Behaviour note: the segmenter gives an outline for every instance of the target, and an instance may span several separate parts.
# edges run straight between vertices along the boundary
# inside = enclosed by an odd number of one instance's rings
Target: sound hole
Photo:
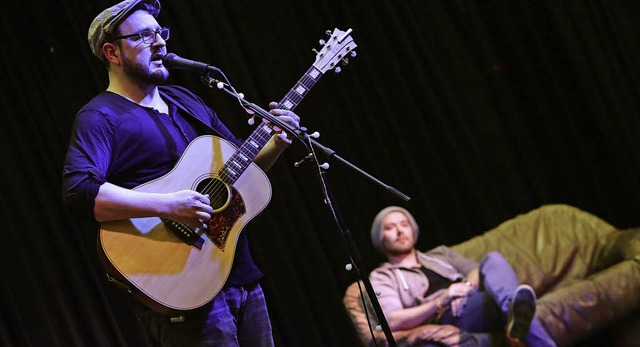
[[[229,205],[231,196],[229,187],[223,182],[217,178],[206,178],[197,185],[196,190],[202,194],[209,195],[210,202],[213,209],[216,214],[223,210]]]

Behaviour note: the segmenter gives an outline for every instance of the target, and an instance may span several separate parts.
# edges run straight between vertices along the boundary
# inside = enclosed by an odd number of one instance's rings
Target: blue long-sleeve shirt
[[[106,182],[129,189],[164,175],[171,170],[189,143],[198,136],[207,134],[219,136],[239,146],[242,142],[233,135],[212,110],[203,103],[201,99],[186,89],[178,86],[161,86],[160,93],[169,106],[169,114],[161,113],[151,108],[142,106],[114,93],[104,92],[96,96],[79,111],[75,120],[63,172],[63,195],[64,204],[70,212],[80,219],[95,223],[94,209],[95,201],[100,186]],[[262,274],[253,262],[249,251],[246,233],[240,233],[236,249],[236,254],[227,285],[241,285],[253,282],[260,278]]]

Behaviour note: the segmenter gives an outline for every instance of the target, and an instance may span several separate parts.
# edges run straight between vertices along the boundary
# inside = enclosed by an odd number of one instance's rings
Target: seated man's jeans
[[[194,346],[202,346],[211,347],[216,346],[269,347],[274,346],[271,326],[262,289],[259,284],[248,286],[223,288],[209,304],[192,314],[187,314],[183,322],[171,322],[169,317],[155,312],[145,307],[137,308],[139,318],[163,347]]]
[[[500,253],[490,252],[483,259],[480,265],[480,288],[469,295],[466,300],[462,314],[458,317],[453,317],[449,308],[443,315],[439,323],[454,325],[465,331],[473,333],[478,332],[505,332],[510,302],[519,284],[517,277],[513,269]],[[523,340],[529,347],[556,346],[553,341],[535,317],[531,323],[529,333]]]

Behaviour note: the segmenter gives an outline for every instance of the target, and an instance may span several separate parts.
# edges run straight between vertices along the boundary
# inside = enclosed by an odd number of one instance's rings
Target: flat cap
[[[159,0],[126,0],[106,9],[96,16],[89,28],[88,35],[88,40],[90,48],[94,55],[104,61],[106,61],[102,53],[102,47],[108,38],[122,21],[128,17],[136,8],[140,3],[145,3],[150,5],[150,14],[156,17],[159,15],[161,7]]]

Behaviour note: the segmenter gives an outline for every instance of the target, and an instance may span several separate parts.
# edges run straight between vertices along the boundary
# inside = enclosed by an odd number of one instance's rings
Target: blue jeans
[[[163,347],[196,346],[209,347],[219,346],[266,347],[274,346],[271,326],[262,289],[259,284],[242,287],[228,287],[221,290],[212,301],[203,308],[187,315],[183,322],[171,322],[169,317],[157,313],[145,307],[138,310],[139,316],[150,332]]]
[[[510,303],[513,295],[519,284],[517,277],[513,269],[499,252],[490,252],[482,260],[479,268],[480,276],[480,288],[467,297],[462,314],[458,317],[453,317],[450,310],[446,311],[441,319],[441,324],[451,324],[471,333],[482,332],[504,332]],[[530,347],[555,346],[555,344],[538,320],[534,318],[531,323],[528,335],[524,338],[524,342]]]

